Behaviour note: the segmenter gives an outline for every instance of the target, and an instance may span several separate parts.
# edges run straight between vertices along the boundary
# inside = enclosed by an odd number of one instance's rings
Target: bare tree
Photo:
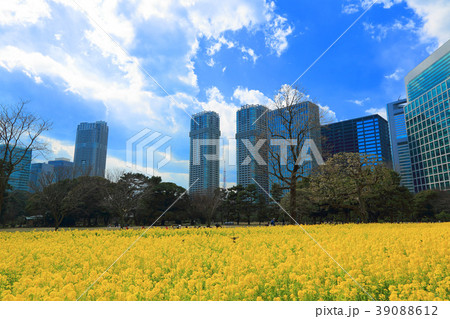
[[[0,105],[0,197],[0,212],[4,201],[4,194],[8,187],[8,183],[12,174],[17,171],[22,161],[32,151],[42,151],[46,150],[46,145],[40,142],[38,138],[43,133],[47,131],[51,128],[51,123],[27,111],[25,108],[27,101],[21,101],[14,105]]]
[[[117,183],[121,178],[123,176],[127,173],[127,171],[123,169],[119,168],[112,168],[114,169],[110,169],[106,170],[106,177],[104,177],[110,181],[110,182]]]
[[[269,137],[271,141],[271,145],[268,149],[269,155],[269,174],[273,176],[281,186],[282,190],[289,190],[289,210],[292,217],[297,220],[296,198],[297,196],[297,182],[310,173],[312,163],[308,161],[302,161],[302,149],[307,139],[312,139],[320,150],[321,146],[320,135],[320,121],[324,116],[317,105],[311,102],[308,95],[302,90],[285,85],[279,91],[274,100],[274,110],[268,114],[269,130]]]
[[[52,171],[42,172],[38,173],[38,175],[34,181],[30,182],[29,186],[32,192],[41,192],[43,189],[51,184],[55,183],[55,173],[52,169]]]
[[[70,202],[70,193],[77,181],[67,179],[56,183],[51,183],[43,188],[41,191],[35,193],[31,198],[28,204],[30,209],[37,209],[50,214],[53,218],[55,231],[57,231],[64,218],[69,212],[71,207]]]
[[[65,180],[73,180],[73,167],[52,167],[52,169],[47,171],[41,172],[36,173],[37,175],[34,181],[30,182],[30,189],[35,192],[41,191],[42,189],[51,184],[59,182]]]

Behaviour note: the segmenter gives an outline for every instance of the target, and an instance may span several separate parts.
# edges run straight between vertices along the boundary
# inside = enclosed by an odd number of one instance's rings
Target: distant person
[[[270,223],[272,225],[270,226],[275,226],[275,218],[273,218]]]

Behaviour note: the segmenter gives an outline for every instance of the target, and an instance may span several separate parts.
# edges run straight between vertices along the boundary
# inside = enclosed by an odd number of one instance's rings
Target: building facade
[[[284,140],[291,139],[288,132],[290,131],[294,140],[304,141],[307,139],[312,139],[321,153],[321,135],[319,109],[317,105],[309,101],[300,103],[293,108],[291,112],[293,114],[288,114],[288,108],[281,108],[268,112],[268,123],[270,144],[269,151],[269,190],[276,183],[285,188],[286,184],[279,178],[274,175],[280,173],[285,178],[289,178],[290,174],[295,163],[291,152],[288,151],[285,158],[281,161],[281,159],[274,158],[273,154],[279,154],[283,159],[280,146],[276,145],[276,138],[281,142]],[[308,176],[318,164],[316,160],[311,155],[312,161],[306,161],[301,165],[300,174],[304,177]],[[275,169],[277,162],[286,163],[279,168]],[[293,126],[288,130],[287,126],[291,120]],[[306,136],[300,136],[305,132]],[[285,194],[289,190],[284,190]],[[300,145],[299,150],[303,147]]]
[[[236,128],[236,142],[237,184],[241,185],[245,187],[251,184],[257,185],[258,192],[266,197],[269,190],[268,159],[268,140],[267,113],[268,109],[264,106],[260,105],[244,105],[237,111],[236,118],[237,127]],[[250,143],[251,147],[258,148],[258,153],[261,158],[255,159],[249,150],[248,143]],[[262,146],[258,147],[260,143]]]
[[[408,103],[405,109],[405,116],[412,168],[412,172],[415,192],[431,189],[450,189],[450,144],[449,139],[450,117],[450,109],[449,105],[450,97],[450,40],[449,40],[415,68],[406,75],[405,82]]]
[[[81,123],[78,125],[76,138],[74,160],[74,177],[84,175],[105,177],[105,172],[107,151],[108,135],[108,127],[106,122],[102,121],[98,121],[94,123]]]
[[[53,178],[53,166],[46,163],[32,163],[30,168],[29,187],[30,191],[35,191],[35,190],[40,188],[40,187],[44,182],[43,178],[48,177]]]
[[[10,186],[12,191],[16,190],[25,191],[29,191],[30,168],[31,164],[32,154],[32,150],[29,149],[27,150],[18,146],[13,148],[7,145],[0,145],[0,159],[5,160],[5,162],[10,162],[14,164],[14,169],[10,177],[8,182]]]
[[[403,99],[387,104],[387,112],[391,145],[393,168],[401,177],[401,185],[407,187],[410,192],[414,192],[414,187],[409,146],[407,134],[404,109],[407,103],[407,99]]]
[[[74,166],[74,162],[71,162],[70,159],[64,158],[56,158],[55,160],[49,161],[48,160],[48,164],[52,166],[53,168],[55,179],[56,182],[66,179],[72,179],[73,175]]]
[[[392,162],[388,122],[377,114],[339,122],[322,126],[321,132],[323,137],[322,144],[324,161],[325,160],[335,154],[344,152],[357,153],[376,156],[377,161],[384,163],[387,167],[392,168]]]
[[[193,115],[191,119],[190,130],[190,154],[189,177],[189,194],[211,194],[219,187],[220,171],[220,120],[219,115],[215,112],[209,111],[205,111]]]

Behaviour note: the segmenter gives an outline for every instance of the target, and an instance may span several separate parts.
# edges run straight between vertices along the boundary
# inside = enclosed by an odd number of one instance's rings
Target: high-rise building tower
[[[414,186],[416,192],[429,189],[450,189],[450,138],[449,134],[450,122],[450,44],[450,39],[405,76],[405,81],[408,103],[405,110],[406,127],[410,151]]]
[[[8,145],[2,144],[4,145],[0,145],[0,159],[5,161],[10,162],[15,164],[14,170],[10,176],[8,184],[11,186],[11,190],[29,191],[30,165],[31,167],[32,149],[25,150],[27,149],[17,146],[13,147]]]
[[[251,184],[256,184],[259,193],[266,197],[269,190],[268,167],[268,145],[267,108],[261,105],[244,105],[237,112],[237,127],[236,140],[237,150],[236,154],[237,164],[237,183],[245,187]],[[252,144],[250,147],[258,148],[258,153],[261,158],[255,159],[249,150],[248,143]],[[260,147],[258,143],[263,144]]]
[[[269,131],[270,147],[274,153],[281,152],[280,146],[274,145],[273,139],[279,139],[281,135],[281,140],[294,139],[303,132],[306,132],[306,136],[301,140],[312,139],[320,153],[321,149],[321,134],[319,110],[318,105],[308,101],[299,104],[294,107],[292,112],[293,116],[287,113],[289,108],[282,108],[273,110],[268,113],[267,118]],[[280,170],[274,170],[277,161],[269,154],[269,188],[270,190],[275,182],[285,188],[286,184],[272,173],[276,172],[280,173],[284,177],[289,177],[290,171],[295,163],[289,150],[285,161],[286,165],[282,165]],[[304,162],[301,169],[303,176],[308,176],[318,164],[312,155],[312,161]],[[294,119],[291,124],[291,130],[286,127],[287,124],[285,119]],[[292,137],[289,136],[289,131],[291,131]],[[287,193],[288,189],[283,192]],[[275,134],[279,137],[274,137]]]
[[[220,119],[218,113],[211,111],[203,111],[192,116],[190,128],[190,155],[189,178],[190,194],[212,194],[219,186],[220,170]]]
[[[391,145],[393,168],[401,177],[401,185],[406,187],[412,192],[414,192],[414,186],[412,176],[411,160],[406,128],[404,109],[407,101],[405,98],[397,101],[387,104],[387,112]]]
[[[105,177],[105,173],[107,149],[108,137],[108,127],[106,122],[102,121],[98,121],[94,123],[81,123],[78,125],[76,138],[74,160],[74,173],[75,177],[84,175]]]
[[[392,168],[392,162],[388,123],[384,118],[376,114],[359,118],[343,121],[322,126],[321,132],[324,139],[322,143],[324,160],[335,154],[344,152],[357,153],[376,156],[377,160],[383,163],[388,167]]]

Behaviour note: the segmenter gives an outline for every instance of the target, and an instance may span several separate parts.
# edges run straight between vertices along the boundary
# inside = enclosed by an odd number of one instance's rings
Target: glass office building
[[[5,162],[10,162],[14,164],[14,170],[10,176],[8,184],[11,186],[11,190],[29,191],[30,168],[31,164],[32,154],[32,150],[23,148],[18,146],[14,147],[4,144],[0,146],[0,158],[5,160]]]
[[[412,175],[410,152],[406,128],[405,116],[404,109],[407,103],[407,99],[403,99],[387,104],[387,111],[391,144],[391,149],[393,165],[393,169],[401,176],[401,184],[409,189],[410,192],[414,192],[414,185]]]
[[[269,191],[268,170],[268,144],[267,139],[268,135],[267,120],[267,113],[268,109],[264,106],[260,105],[244,105],[237,111],[236,118],[237,125],[236,130],[236,140],[237,150],[236,154],[237,172],[237,184],[241,185],[245,187],[251,184],[257,185],[258,192],[266,197]],[[245,144],[250,143],[256,150],[259,146],[259,142],[262,146],[257,150],[260,158],[258,163]]]
[[[190,154],[189,177],[189,194],[211,194],[219,187],[220,151],[220,119],[218,113],[211,111],[203,111],[192,116],[190,128]]]
[[[292,139],[297,140],[297,136],[306,132],[306,136],[299,139],[304,142],[307,138],[314,141],[320,153],[321,150],[320,123],[319,109],[317,105],[308,101],[309,102],[303,102],[295,106],[294,111],[294,120],[292,123],[293,126],[291,130],[292,134]],[[286,126],[288,122],[283,119],[290,119],[292,115],[286,114],[288,108],[281,108],[268,112],[268,117],[269,139],[271,139],[270,149],[275,153],[280,153],[280,146],[273,145],[274,135],[282,136],[282,139],[291,139],[289,135],[289,131]],[[288,151],[285,160],[286,165],[281,165],[281,169],[274,170],[274,166],[278,161],[269,153],[269,190],[275,182],[285,188],[286,184],[273,173],[281,173],[282,178],[289,178],[290,174],[295,163],[291,152]],[[299,171],[299,175],[305,177],[311,174],[312,170],[319,165],[313,156],[311,156],[312,161],[305,161]],[[302,144],[297,150],[301,150]],[[289,190],[284,190],[285,194]]]
[[[56,158],[55,160],[49,161],[48,160],[48,164],[52,166],[53,168],[55,179],[56,182],[59,181],[66,179],[70,179],[73,177],[73,173],[74,163],[69,160],[71,159],[65,158]]]
[[[41,183],[41,179],[46,177],[44,176],[47,175],[48,177],[52,177],[53,173],[53,166],[46,163],[33,163],[31,164],[29,181],[30,191],[34,191],[39,188],[42,184]]]
[[[377,114],[339,122],[322,126],[321,132],[323,137],[322,145],[323,149],[323,156],[325,160],[335,154],[345,152],[354,153],[358,153],[375,156],[380,163],[384,163],[388,167],[392,167],[392,163],[389,133],[388,122]]]
[[[449,98],[450,92],[450,41],[448,41],[404,77],[408,102],[405,108],[405,116],[412,168],[414,187],[416,192],[431,189],[450,189],[450,144],[449,140],[450,116]]]
[[[76,138],[74,160],[74,176],[76,177],[84,175],[105,177],[105,172],[107,151],[108,135],[108,127],[106,122],[102,121],[98,121],[94,123],[82,123],[78,125]]]

